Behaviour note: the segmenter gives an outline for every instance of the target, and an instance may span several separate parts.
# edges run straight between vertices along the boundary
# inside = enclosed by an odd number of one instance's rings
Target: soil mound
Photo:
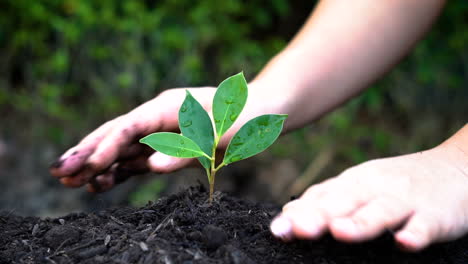
[[[278,206],[254,203],[218,193],[212,205],[207,204],[207,191],[201,186],[189,188],[182,192],[164,198],[140,208],[123,207],[110,209],[96,213],[75,213],[56,219],[42,219],[34,217],[22,217],[4,212],[0,212],[0,263],[165,263],[235,263],[315,263],[319,264],[344,263],[467,263],[466,246],[467,238],[447,244],[439,244],[417,254],[410,254],[402,252],[396,248],[390,234],[386,234],[371,242],[352,245],[336,242],[330,236],[317,241],[297,241],[290,243],[284,243],[275,239],[269,232],[269,222],[281,210]]]

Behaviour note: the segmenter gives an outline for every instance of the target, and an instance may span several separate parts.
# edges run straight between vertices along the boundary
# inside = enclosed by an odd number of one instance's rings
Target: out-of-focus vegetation
[[[298,29],[314,5],[314,1],[260,0],[191,1],[185,0],[170,1],[64,0],[5,0],[0,6],[0,139],[23,147],[36,144],[53,145],[56,155],[103,122],[129,110],[167,88],[185,86],[214,85],[227,76],[242,70],[252,78],[270,58],[281,49]],[[333,175],[347,166],[372,158],[421,150],[439,143],[464,124],[468,115],[468,2],[464,0],[451,0],[430,33],[392,73],[345,106],[309,127],[282,139],[283,144],[275,145],[273,153],[278,158],[293,158],[304,172],[312,160],[324,153],[332,153],[320,177]],[[35,167],[31,166],[32,175]]]
[[[44,140],[51,140],[58,143],[69,143],[70,137],[76,140],[76,134],[84,134],[83,128],[88,129],[102,121],[124,112],[151,98],[164,88],[214,84],[224,77],[241,69],[252,75],[274,54],[282,48],[286,42],[284,36],[273,34],[280,21],[284,23],[291,10],[287,0],[263,1],[251,1],[247,4],[240,0],[214,1],[117,1],[113,0],[97,1],[86,0],[76,1],[43,0],[39,1],[12,0],[3,2],[0,12],[0,108],[9,120],[21,120],[23,126],[34,126],[35,135]],[[14,127],[2,127],[3,133],[11,134]]]
[[[134,191],[129,195],[128,199],[130,204],[134,206],[141,206],[145,205],[148,201],[150,201],[158,199],[160,195],[164,190],[167,186],[166,187],[167,183],[165,180],[158,178],[152,180],[141,186],[138,190]]]

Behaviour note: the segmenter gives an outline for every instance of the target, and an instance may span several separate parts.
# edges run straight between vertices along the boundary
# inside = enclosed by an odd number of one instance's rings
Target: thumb
[[[169,156],[165,154],[158,152],[153,153],[148,159],[148,166],[151,171],[159,173],[168,173],[173,172],[182,168],[196,165],[196,159],[190,158],[180,158]]]

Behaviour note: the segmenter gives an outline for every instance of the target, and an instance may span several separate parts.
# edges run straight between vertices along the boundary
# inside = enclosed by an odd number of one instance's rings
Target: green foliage
[[[242,110],[247,100],[247,83],[242,73],[239,73],[223,81],[219,86],[213,100],[213,114],[218,140],[232,125],[238,117]]]
[[[149,201],[153,201],[158,199],[158,197],[161,193],[166,187],[168,183],[164,180],[160,178],[156,178],[144,184],[139,190],[132,192],[129,196],[129,203],[134,206],[140,207],[145,205]]]
[[[31,127],[22,131],[42,130],[41,126],[60,128],[73,125],[76,130],[67,132],[59,143],[70,144],[96,125],[127,111],[144,101],[148,100],[164,89],[171,87],[207,85],[215,82],[239,68],[243,68],[253,73],[257,72],[266,61],[283,47],[286,42],[284,36],[268,34],[276,31],[274,26],[279,20],[286,21],[289,14],[289,3],[285,0],[266,1],[254,0],[247,4],[240,0],[214,1],[155,1],[108,0],[100,1],[40,0],[31,2],[26,0],[5,0],[0,11],[0,57],[2,62],[0,80],[0,111],[8,111],[8,115],[3,120],[5,127],[10,127],[4,122],[11,120],[12,126],[19,120]],[[35,137],[43,137],[48,134],[34,133]],[[29,112],[36,113],[33,119]]]
[[[212,156],[214,140],[214,133],[212,123],[210,117],[197,100],[196,101],[188,90],[186,97],[179,111],[179,121],[181,133],[188,138],[194,141],[200,148],[200,149],[210,157]],[[199,157],[199,160],[205,169],[210,167],[210,160],[206,157]]]
[[[159,132],[151,134],[141,139],[140,142],[148,145],[155,150],[171,156],[185,158],[204,157],[211,163],[207,166],[204,158],[200,161],[206,170],[210,186],[210,202],[212,198],[214,182],[216,172],[225,165],[250,157],[263,151],[267,148],[278,138],[287,115],[262,115],[247,122],[234,136],[228,146],[223,162],[216,167],[216,149],[222,135],[229,129],[240,114],[247,100],[247,83],[242,72],[227,79],[220,84],[214,96],[212,105],[214,121],[217,126],[216,136],[213,140],[213,128],[208,114],[188,91],[179,111],[179,126],[183,135],[165,132]],[[205,149],[211,149],[211,152],[203,152],[197,143]]]
[[[140,143],[143,143],[148,145],[154,149],[167,155],[182,158],[191,158],[200,157],[206,155],[195,142],[188,138],[179,134],[168,132],[157,132],[140,139]]]
[[[284,122],[288,115],[262,115],[249,121],[234,135],[227,149],[222,163],[227,164],[251,157],[267,149],[279,136],[282,130]]]

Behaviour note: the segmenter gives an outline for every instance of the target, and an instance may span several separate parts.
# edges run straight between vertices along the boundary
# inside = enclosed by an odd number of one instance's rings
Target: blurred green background
[[[165,1],[69,0],[5,0],[0,5],[0,192],[0,209],[14,210],[22,214],[52,215],[77,210],[89,210],[121,203],[140,204],[160,193],[171,192],[188,181],[185,176],[176,177],[142,178],[108,194],[93,197],[80,190],[67,190],[48,175],[46,166],[65,150],[103,122],[126,112],[168,88],[203,85],[216,85],[228,76],[243,70],[251,79],[271,57],[282,49],[300,27],[314,7],[315,1],[257,0],[194,1],[182,0]],[[242,164],[228,169],[222,186],[239,195],[282,202],[312,183],[337,174],[345,168],[369,159],[417,151],[432,147],[444,140],[468,121],[468,1],[452,0],[425,39],[418,44],[411,54],[383,79],[341,108],[309,126],[284,137],[267,152]]]

